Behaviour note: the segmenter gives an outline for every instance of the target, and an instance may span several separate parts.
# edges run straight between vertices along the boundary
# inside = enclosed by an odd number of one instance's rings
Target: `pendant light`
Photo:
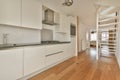
[[[66,1],[62,4],[65,6],[71,6],[73,4],[73,0],[64,0]]]

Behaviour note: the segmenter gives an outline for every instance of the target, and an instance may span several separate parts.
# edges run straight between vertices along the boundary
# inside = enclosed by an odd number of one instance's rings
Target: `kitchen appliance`
[[[75,24],[71,24],[70,27],[70,32],[71,36],[75,36],[76,34],[76,28]]]
[[[57,25],[57,23],[55,23],[54,19],[55,19],[54,15],[54,11],[48,8],[48,10],[47,8],[44,12],[44,17],[43,24],[52,25]]]

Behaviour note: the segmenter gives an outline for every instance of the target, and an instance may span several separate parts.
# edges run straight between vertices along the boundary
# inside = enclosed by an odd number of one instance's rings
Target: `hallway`
[[[91,49],[87,51],[80,54],[79,55],[78,57],[75,57],[68,60],[48,70],[43,72],[42,73],[35,76],[29,79],[30,80],[120,80],[120,71],[118,65],[114,56],[113,54],[112,57],[106,57],[102,56],[99,61],[96,61],[95,57],[96,55],[95,49],[93,48],[91,48]]]

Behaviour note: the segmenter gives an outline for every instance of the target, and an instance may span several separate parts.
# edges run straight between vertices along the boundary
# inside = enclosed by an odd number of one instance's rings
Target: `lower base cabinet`
[[[9,50],[0,50],[0,65],[1,63],[0,68],[0,80],[17,80],[17,79],[22,77],[23,75],[23,49],[11,49]]]
[[[63,48],[64,52],[64,56],[62,57],[67,58],[71,56],[70,53],[70,44],[64,44],[62,48]]]
[[[46,57],[45,61],[46,59],[45,63],[46,61],[46,66],[53,65],[56,63],[59,63],[57,62],[62,61],[69,58],[74,56],[75,52],[76,51],[72,51],[72,47],[71,44],[58,44],[60,45],[55,45],[47,46],[46,49],[47,49],[46,52]]]
[[[18,48],[6,50],[0,50],[0,64],[1,62],[0,69],[0,80],[15,80],[23,77],[24,76],[29,76],[27,75],[32,74],[39,71],[40,70],[44,69],[43,68],[56,65],[56,63],[58,63],[68,58],[72,57],[71,53],[74,54],[74,50],[73,52],[72,49],[71,44],[57,44],[55,45],[49,45],[35,46],[31,46],[22,48]]]
[[[33,46],[31,47],[25,47],[24,50],[24,76],[25,76],[32,73],[37,71],[45,67],[45,46],[35,46],[37,47]]]
[[[46,55],[46,66],[53,65],[58,62],[62,60],[63,58],[64,51],[60,51],[56,52],[52,54]]]
[[[38,46],[34,47],[36,46],[26,47],[24,49],[24,76],[26,76],[35,72],[44,68],[44,67],[48,67],[52,65],[54,65],[60,61],[66,58],[67,57],[71,56],[70,55],[69,51],[67,50],[70,50],[65,48],[70,45],[63,44],[59,44],[57,45],[52,45]]]
[[[58,44],[59,45],[54,45],[46,46],[46,56],[45,63],[46,61],[46,66],[53,65],[58,62],[64,58],[64,52],[63,48],[62,50],[63,46]]]

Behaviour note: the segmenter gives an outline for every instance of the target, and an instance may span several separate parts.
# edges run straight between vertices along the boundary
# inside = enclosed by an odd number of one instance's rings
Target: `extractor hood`
[[[54,22],[54,11],[50,9],[46,9],[44,12],[44,17],[43,24],[52,25],[56,25],[58,24]]]

